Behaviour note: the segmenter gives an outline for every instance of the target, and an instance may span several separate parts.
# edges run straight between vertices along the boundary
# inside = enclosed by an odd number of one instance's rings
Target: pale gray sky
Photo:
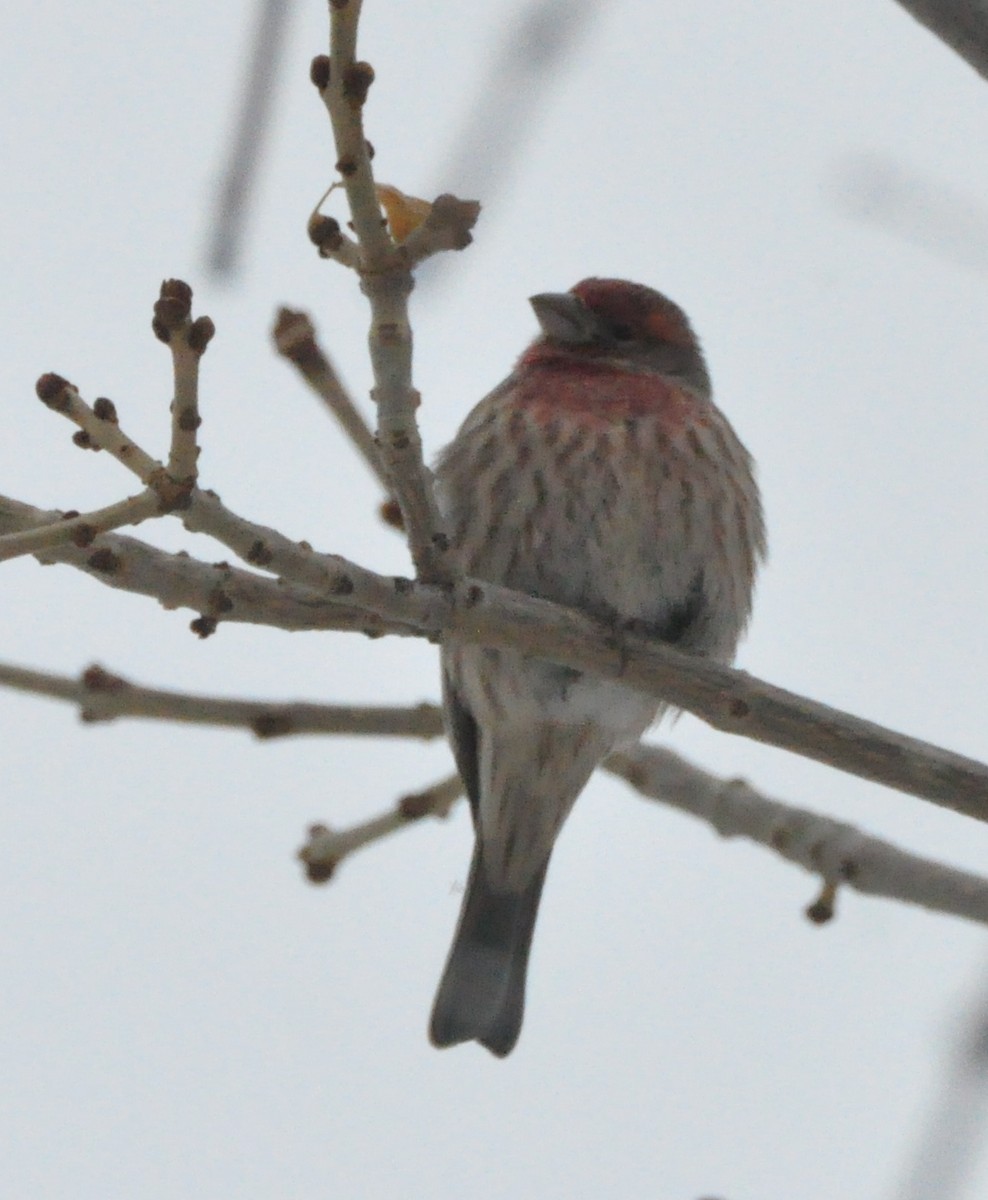
[[[730,842],[602,777],[593,780],[559,843],[537,932],[524,1036],[505,1063],[472,1046],[439,1053],[426,1043],[425,1021],[457,911],[470,846],[467,815],[413,829],[352,859],[326,889],[305,885],[292,856],[310,820],[357,821],[446,772],[446,748],[349,740],[259,744],[242,735],[138,724],[82,729],[67,708],[0,692],[4,737],[0,946],[5,1194],[37,1200],[371,1197],[723,1200],[893,1198],[985,969],[982,930],[848,894],[825,930],[801,918],[815,881],[759,850]],[[965,263],[946,229],[943,253],[851,216],[845,189],[867,163],[890,162],[928,196],[957,197],[962,221],[988,219],[988,86],[890,1],[684,5],[627,0],[604,6],[538,113],[470,248],[414,309],[424,438],[434,452],[534,333],[526,296],[602,273],[656,285],[688,308],[707,350],[718,399],[759,461],[772,547],[740,665],[786,687],[975,757],[988,758],[986,367],[983,240]],[[23,9],[3,40],[2,317],[0,491],[39,504],[83,509],[120,498],[132,485],[113,461],[72,447],[69,428],[34,399],[34,379],[50,369],[117,403],[123,424],[155,454],[165,448],[171,362],[148,328],[159,280],[184,276],[219,328],[203,368],[203,480],[241,512],[386,571],[408,569],[400,541],[376,523],[374,482],[268,345],[275,304],[309,307],[355,390],[366,389],[365,304],[351,276],[316,257],[303,233],[308,212],[332,177],[333,149],[306,64],[326,46],[324,5],[297,5],[263,184],[252,214],[245,275],[233,290],[206,280],[200,252],[248,35],[244,4],[39,3]],[[226,626],[204,644],[188,633],[188,619],[60,568],[5,563],[0,660],[74,672],[93,660],[150,684],[280,698],[413,701],[438,695],[434,647]],[[465,185],[435,176],[517,5],[367,3],[361,49],[378,73],[366,114],[380,178],[412,192]],[[928,805],[685,719],[656,733],[714,772],[745,775],[771,795],[833,814],[917,851],[978,871],[988,860],[988,830]],[[146,536],[217,559],[226,553],[164,524]],[[965,1195],[988,1189],[988,1155]]]

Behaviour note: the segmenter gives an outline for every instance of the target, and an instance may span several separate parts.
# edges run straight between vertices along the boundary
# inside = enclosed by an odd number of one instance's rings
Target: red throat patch
[[[654,373],[631,373],[625,368],[598,360],[560,361],[558,352],[538,353],[550,348],[535,346],[523,357],[515,399],[516,406],[528,412],[538,424],[547,424],[562,414],[590,427],[602,428],[645,416],[657,417],[670,434],[692,423],[703,423],[703,405],[691,392]]]

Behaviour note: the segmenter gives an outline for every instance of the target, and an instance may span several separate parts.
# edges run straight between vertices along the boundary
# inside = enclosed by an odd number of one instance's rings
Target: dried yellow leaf
[[[431,203],[422,199],[404,194],[399,189],[387,184],[377,184],[376,191],[378,200],[384,210],[391,233],[397,242],[402,242],[427,219],[432,207]]]

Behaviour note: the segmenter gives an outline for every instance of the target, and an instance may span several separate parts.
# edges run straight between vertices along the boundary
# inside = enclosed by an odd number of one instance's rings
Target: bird
[[[720,663],[730,663],[749,619],[757,567],[767,554],[763,514],[752,458],[712,399],[711,381],[700,345],[684,310],[658,291],[623,279],[587,278],[566,292],[537,294],[529,299],[541,331],[506,378],[471,411],[434,468],[437,498],[457,572],[577,609],[615,629],[635,632]],[[545,877],[556,837],[594,769],[615,749],[635,743],[667,706],[622,683],[512,650],[469,644],[450,634],[440,647],[446,732],[469,800],[475,837],[467,887],[429,1022],[430,1039],[437,1048],[474,1040],[499,1058],[511,1053],[521,1031],[530,948]]]

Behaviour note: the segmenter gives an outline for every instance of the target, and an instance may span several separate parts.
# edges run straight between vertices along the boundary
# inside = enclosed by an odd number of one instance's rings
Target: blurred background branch
[[[979,1155],[983,1152],[988,1124],[988,979],[984,979],[968,1015],[961,1023],[945,1074],[901,1188],[895,1195],[895,1200],[960,1200],[973,1194],[968,1188]]]
[[[208,269],[221,280],[228,280],[239,270],[250,204],[256,191],[265,145],[270,129],[277,81],[294,0],[256,0],[254,31],[241,85],[233,131],[221,171],[217,198],[209,230],[206,257]]]
[[[988,4],[983,0],[898,0],[899,4],[917,20],[964,59],[983,77],[988,78]]]
[[[938,181],[927,179],[921,173],[883,152],[872,151],[846,155],[839,161],[828,185],[828,191],[844,215],[893,235],[938,257],[966,269],[988,275],[988,208]]]

